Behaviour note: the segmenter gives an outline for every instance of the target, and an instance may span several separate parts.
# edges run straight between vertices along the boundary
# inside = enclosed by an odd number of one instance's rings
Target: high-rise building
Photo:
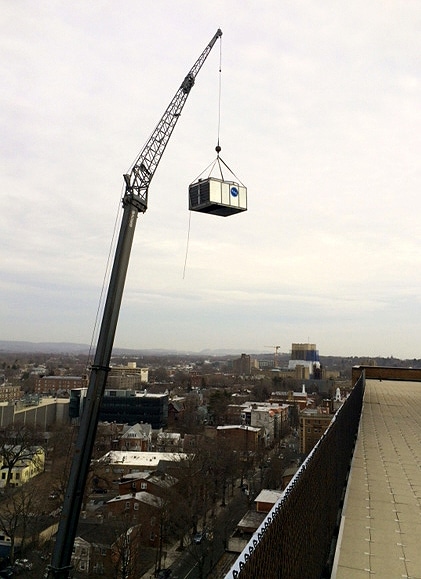
[[[233,370],[235,374],[242,375],[250,375],[252,371],[252,368],[258,368],[258,362],[249,355],[243,353],[240,358],[233,360]]]
[[[168,393],[155,394],[144,391],[136,392],[129,390],[111,390],[106,389],[102,399],[99,414],[99,421],[110,422],[125,423],[132,425],[139,423],[150,423],[153,429],[159,429],[167,426],[168,418]],[[85,400],[87,393],[87,388],[83,389],[76,389],[71,391],[69,406],[69,415],[70,419],[79,419],[83,410]]]
[[[131,389],[133,390],[141,388],[141,384],[148,382],[148,369],[137,367],[136,362],[130,362],[125,366],[112,366],[107,378],[107,388],[113,389],[126,390]]]
[[[295,369],[300,366],[307,371],[310,378],[314,377],[316,370],[320,369],[319,353],[314,343],[292,343],[291,355],[288,366],[289,369]]]

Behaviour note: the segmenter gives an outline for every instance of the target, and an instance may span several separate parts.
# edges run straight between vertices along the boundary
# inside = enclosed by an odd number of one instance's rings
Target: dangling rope
[[[191,224],[191,216],[192,212],[190,210],[189,212],[189,219],[188,228],[187,239],[185,256],[183,272],[183,281],[185,278],[186,270],[188,253],[189,245],[190,234]]]

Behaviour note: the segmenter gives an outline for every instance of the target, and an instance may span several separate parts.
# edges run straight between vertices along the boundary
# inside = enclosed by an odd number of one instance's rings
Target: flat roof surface
[[[280,490],[262,489],[254,501],[255,502],[262,502],[275,504],[279,498],[281,498],[284,493],[285,492]]]
[[[109,451],[100,459],[107,462],[113,466],[120,465],[124,465],[128,467],[134,466],[141,467],[152,467],[157,468],[161,460],[168,461],[179,462],[188,458],[190,455],[183,453],[173,453],[138,451]]]
[[[332,575],[332,579],[389,578],[421,579],[421,382],[412,382],[367,380],[360,426],[348,484]]]

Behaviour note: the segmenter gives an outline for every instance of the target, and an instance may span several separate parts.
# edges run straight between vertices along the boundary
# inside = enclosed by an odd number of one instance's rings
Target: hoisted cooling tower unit
[[[233,173],[219,156],[219,150],[218,155],[212,166],[211,171],[217,163],[222,178],[211,177],[210,175],[206,178],[199,178],[189,186],[189,210],[194,211],[222,216],[229,216],[247,210],[247,190],[245,186],[238,182],[230,180],[225,180],[222,173],[221,163],[226,167],[231,174],[235,177]]]

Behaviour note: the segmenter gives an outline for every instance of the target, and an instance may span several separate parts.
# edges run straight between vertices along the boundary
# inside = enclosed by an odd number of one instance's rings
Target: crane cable
[[[217,157],[194,179],[193,183],[197,182],[205,173],[209,179],[216,165],[218,165],[219,173],[223,182],[225,180],[223,172],[222,165],[226,168],[231,175],[233,177],[243,186],[245,185],[234,172],[220,156],[221,149],[220,142],[221,113],[222,87],[222,37],[220,40],[219,75],[219,85],[218,108],[217,135],[217,144],[215,148],[217,153]]]
[[[220,142],[221,109],[222,81],[222,38],[220,35],[219,40],[219,67],[218,71],[219,75],[218,100],[218,109],[217,132],[217,145],[215,149],[217,153],[217,159],[206,168],[199,176],[196,180],[212,165],[211,172],[217,161],[219,166],[219,167],[222,178],[223,179],[222,173],[219,161],[222,161],[226,167],[226,164],[219,157],[219,152],[221,151]],[[185,279],[186,270],[189,246],[191,225],[191,217],[192,211],[189,211],[189,217],[187,237],[185,257],[184,261],[183,274],[182,278]]]
[[[221,114],[221,106],[222,84],[222,39],[220,36],[220,41],[219,64],[219,84],[218,107],[218,112],[217,135],[217,143],[216,150],[218,157],[221,150],[220,143],[220,136]]]
[[[105,295],[112,269],[112,258],[115,253],[117,244],[118,232],[118,225],[121,220],[123,211],[122,208],[121,200],[119,199],[115,217],[114,226],[107,257],[100,295],[98,301],[97,309],[91,335],[91,339],[86,366],[86,371],[89,374],[95,353],[94,349],[100,330],[100,319],[105,306],[106,295]],[[122,187],[122,198],[124,195],[124,184]]]
[[[211,173],[216,163],[218,163],[219,169],[221,176],[222,180],[224,180],[223,174],[222,172],[221,163],[225,166],[232,175],[238,180],[240,184],[244,186],[244,185],[226,163],[221,159],[219,154],[221,150],[220,141],[221,110],[222,81],[222,37],[220,37],[220,51],[219,74],[219,92],[218,115],[218,130],[217,145],[215,149],[217,153],[217,157],[212,166]]]

